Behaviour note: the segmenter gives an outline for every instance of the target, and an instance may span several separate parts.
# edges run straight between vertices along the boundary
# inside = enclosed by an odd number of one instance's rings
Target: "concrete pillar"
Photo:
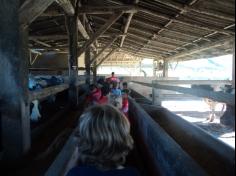
[[[18,15],[19,7],[19,0],[2,0],[0,8],[0,60],[0,97],[1,137],[1,141],[3,153],[2,159],[4,160],[4,163],[11,162],[18,159],[28,152],[31,146],[30,133],[29,102],[28,101],[28,61],[29,57],[28,48],[28,33],[27,29],[21,29],[19,25],[19,13]]]

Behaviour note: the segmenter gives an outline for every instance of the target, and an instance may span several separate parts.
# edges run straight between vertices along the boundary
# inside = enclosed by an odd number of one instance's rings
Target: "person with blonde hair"
[[[67,176],[140,176],[136,169],[129,167],[123,167],[123,164],[125,164],[126,158],[129,152],[133,147],[133,140],[130,134],[130,125],[128,119],[118,110],[114,107],[110,105],[97,105],[89,108],[83,113],[79,120],[79,129],[78,162],[78,166],[74,167],[68,172]]]

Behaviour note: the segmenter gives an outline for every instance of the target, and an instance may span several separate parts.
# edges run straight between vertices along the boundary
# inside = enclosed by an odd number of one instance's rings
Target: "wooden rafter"
[[[116,39],[117,41],[118,36],[114,36],[116,37],[113,37],[111,41],[96,55],[91,61],[90,63],[93,64],[97,59],[101,57],[101,56],[104,52],[104,51],[110,47],[115,41]]]
[[[100,60],[96,66],[97,68],[99,66],[106,60],[116,52],[117,48],[112,49],[101,61]]]
[[[80,48],[78,52],[78,56],[79,58],[81,54],[85,52],[85,51],[93,42],[99,38],[99,36],[106,32],[110,27],[113,23],[121,17],[123,13],[121,12],[113,14],[107,22],[92,36],[83,46],[83,47]]]
[[[48,6],[52,4],[55,0],[26,0],[20,8],[19,11],[19,22],[21,26],[28,26],[30,24],[39,16],[48,8]]]
[[[190,38],[198,38],[202,37],[202,40],[209,41],[211,41],[205,37],[203,37],[200,35],[190,32],[188,32],[188,33],[176,30],[175,29],[165,28],[165,31],[175,34],[178,36],[182,36]],[[159,24],[152,24],[144,20],[142,21],[136,19],[132,19],[132,23],[135,24],[137,24],[141,26],[146,26],[150,28],[159,29],[163,28],[165,27]],[[97,19],[102,21],[106,21],[107,20],[103,18],[98,16],[93,16],[94,19]],[[134,27],[130,27],[130,29],[132,28]]]
[[[36,39],[32,39],[33,42],[34,40],[34,42],[46,47],[52,47],[52,46],[44,42],[40,41]]]
[[[124,29],[124,34],[127,34],[131,21],[133,17],[134,13],[130,13],[127,19]],[[121,40],[120,47],[121,49],[125,40],[126,36],[123,36]],[[137,4],[139,3],[139,0],[135,0],[134,3]]]
[[[188,18],[186,17],[181,16],[182,19],[181,20],[177,19],[171,19],[173,18],[167,15],[162,14],[156,11],[155,12],[150,10],[145,9],[141,9],[139,10],[154,17],[158,17],[166,20],[172,20],[174,22],[189,26],[195,28],[197,28],[209,31],[215,31],[219,33],[221,33],[227,35],[233,35],[236,33],[230,30],[225,30],[215,26],[210,26],[206,24],[201,24],[193,22],[187,22]]]
[[[78,29],[81,34],[83,37],[84,38],[88,40],[90,38],[87,32],[84,27],[79,18],[77,20]]]
[[[211,36],[217,34],[217,32],[212,32],[212,33],[202,36],[204,37],[199,37],[199,38],[191,42],[187,43],[180,47],[185,47],[185,46],[193,44],[203,39],[204,38],[210,37]],[[233,25],[229,25],[224,28],[225,29],[231,28],[231,27],[235,25],[236,24],[231,24]],[[176,50],[181,49],[179,47],[174,50]]]
[[[75,14],[75,10],[73,6],[70,1],[71,0],[57,0],[55,1],[59,4],[58,5],[62,7],[64,11],[67,15],[72,16]]]
[[[163,26],[164,27],[159,30],[158,31],[158,32],[153,34],[153,35],[148,42],[144,45],[143,46],[138,52],[142,51],[150,42],[151,41],[155,40],[153,39],[157,39],[157,38],[161,33],[162,32],[167,28],[168,28],[168,26],[172,24],[173,20],[177,18],[178,16],[184,12],[184,9],[183,9],[178,13],[180,14],[174,15],[176,16],[171,19],[170,20],[170,21]],[[184,47],[186,46],[184,45],[180,47],[177,48],[186,49]],[[193,5],[193,0],[189,3],[191,3],[191,5]],[[194,1],[195,3],[196,1],[194,0]],[[186,7],[188,7],[187,5]]]
[[[174,20],[168,15],[163,14],[159,12],[146,9],[136,5],[137,6],[134,6],[136,10],[140,11],[141,12],[145,13],[154,17],[161,18],[167,20],[173,20],[173,22],[176,22],[181,24],[191,26],[189,27],[197,28],[209,31],[214,31],[227,35],[235,35],[235,32],[234,32],[230,30],[221,29],[221,28],[214,26],[210,26],[207,24],[202,24],[191,22],[187,22],[188,18],[186,17],[181,16],[182,18],[181,20],[177,19],[174,19]],[[108,0],[117,4],[122,5],[124,5],[123,4],[116,0]],[[192,5],[191,3],[190,5]]]
[[[193,49],[189,51],[182,52],[178,54],[168,57],[164,58],[167,60],[172,60],[183,57],[190,55],[191,55],[207,50],[221,46],[233,40],[231,39],[233,38],[225,38],[227,39],[223,39],[223,40],[212,43],[199,47]]]
[[[184,43],[184,44],[189,42],[185,39],[182,39],[173,37],[169,37],[162,35],[158,35],[157,37],[167,41],[172,41],[178,43]],[[129,28],[130,32],[132,32],[141,33],[145,35],[151,35],[151,33],[138,29],[138,28],[131,27]],[[194,44],[192,45],[196,45],[198,44]]]
[[[234,16],[229,15],[218,12],[214,12],[214,13],[207,11],[202,10],[195,8],[194,8],[190,6],[183,5],[177,2],[169,0],[153,0],[156,1],[167,6],[177,9],[183,12],[184,13],[191,11],[192,11],[202,14],[210,16],[221,19],[231,21],[235,21],[235,20]],[[193,0],[195,4],[198,1],[194,0]],[[193,3],[188,3],[191,5],[193,5]]]
[[[122,6],[84,6],[79,8],[78,11],[79,14],[112,14],[116,12],[129,13],[134,13],[138,12],[138,11],[137,7],[130,5],[124,5]]]

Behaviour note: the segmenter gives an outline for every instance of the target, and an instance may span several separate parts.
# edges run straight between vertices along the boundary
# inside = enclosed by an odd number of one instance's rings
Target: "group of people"
[[[97,85],[94,84],[90,85],[90,92],[87,98],[87,104],[90,105],[94,105],[98,104],[101,105],[106,104],[110,104],[114,106],[120,110],[127,116],[128,116],[129,105],[128,98],[130,91],[128,88],[128,86],[127,82],[123,82],[122,85],[122,89],[120,89],[121,83],[119,79],[114,75],[114,72],[112,72],[112,75],[104,81],[103,80],[99,80]]]
[[[140,176],[138,170],[132,167],[124,167],[126,157],[133,147],[133,139],[130,133],[130,122],[126,116],[128,112],[128,95],[130,92],[127,87],[127,83],[123,83],[123,90],[119,89],[120,82],[112,72],[112,77],[106,79],[102,88],[98,85],[90,85],[90,93],[88,99],[87,99],[92,106],[89,106],[81,116],[79,120],[79,129],[78,134],[79,138],[78,145],[78,165],[68,171],[67,176]],[[116,99],[118,97],[122,97],[122,104],[121,109],[112,98]]]

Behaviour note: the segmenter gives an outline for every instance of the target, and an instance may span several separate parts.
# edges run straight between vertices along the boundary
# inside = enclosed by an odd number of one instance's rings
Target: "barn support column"
[[[233,57],[232,60],[233,58],[232,65],[232,87],[235,88],[235,40],[234,38],[233,45]]]
[[[223,115],[224,116],[220,117],[220,122],[225,125],[230,126],[233,128],[235,128],[235,104],[234,106],[232,105],[226,104],[226,110]],[[233,45],[233,49],[232,66],[232,87],[235,88],[235,40],[234,38]]]
[[[4,161],[4,163],[12,162],[17,160],[29,151],[31,145],[30,134],[29,102],[28,101],[28,39],[28,33],[27,29],[20,28],[19,21],[19,0],[2,0],[0,8],[0,25],[1,23],[0,32],[0,79],[1,84],[0,95],[0,100],[1,128],[1,139],[3,154],[2,158]]]
[[[96,84],[97,80],[96,76],[97,78],[97,68],[96,64],[97,66],[97,62],[96,60],[93,64],[93,83]]]
[[[86,76],[86,84],[88,84],[89,86],[90,82],[90,69],[91,71],[90,64],[91,66],[90,62],[91,56],[91,51],[89,46],[85,52],[85,62]]]
[[[76,84],[77,79],[78,75],[78,56],[77,51],[78,45],[77,40],[78,42],[78,33],[77,18],[78,18],[76,14],[75,16],[69,17],[67,17],[67,21],[69,40],[69,63],[68,61],[69,69],[69,100],[72,107],[76,107],[78,104],[78,88]]]
[[[163,75],[164,78],[167,78],[168,76],[168,62],[165,58],[164,62]]]

